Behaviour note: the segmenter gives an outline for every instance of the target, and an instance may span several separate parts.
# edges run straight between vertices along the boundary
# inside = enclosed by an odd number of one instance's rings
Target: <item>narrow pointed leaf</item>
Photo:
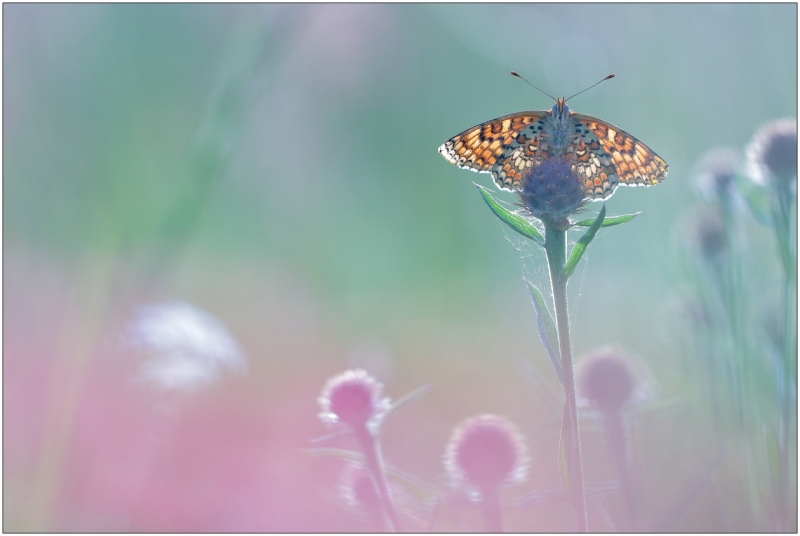
[[[564,267],[563,274],[567,280],[572,274],[586,249],[595,236],[597,232],[602,225],[605,218],[606,209],[604,204],[597,218],[591,226],[578,241],[573,248]]]
[[[642,212],[637,212],[637,213],[605,218],[601,226],[602,227],[608,227],[626,223],[630,221]],[[596,220],[595,218],[591,218],[583,220],[573,223],[574,226],[590,227]]]
[[[562,370],[559,353],[556,349],[558,346],[557,334],[554,322],[544,299],[538,288],[529,281],[525,280],[531,294],[533,305],[535,309],[537,320],[537,330],[544,347],[553,365],[559,380],[563,386]]]
[[[485,202],[498,218],[520,234],[535,241],[540,246],[544,246],[544,238],[540,231],[529,221],[520,215],[513,212],[500,205],[492,196],[487,189],[476,184]]]

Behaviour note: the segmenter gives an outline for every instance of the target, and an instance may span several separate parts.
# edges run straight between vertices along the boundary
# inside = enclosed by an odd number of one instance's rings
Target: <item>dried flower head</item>
[[[729,207],[737,197],[736,181],[735,177],[742,165],[742,158],[738,150],[727,148],[716,148],[707,152],[694,168],[694,186],[698,193],[705,201],[718,202]]]
[[[481,490],[495,489],[505,482],[519,482],[525,479],[528,460],[524,440],[516,425],[502,417],[487,414],[468,419],[455,428],[448,443],[444,457],[445,466],[449,474],[456,480],[466,481]]]
[[[727,241],[726,229],[724,220],[720,211],[713,206],[709,206],[697,213],[694,219],[694,238],[695,246],[703,258],[710,259],[716,258],[725,248]]]
[[[797,123],[795,119],[783,118],[764,124],[756,133],[746,150],[747,160],[747,170],[749,175],[755,183],[762,185],[768,184],[771,177],[788,182],[797,179]]]
[[[366,427],[373,435],[377,433],[379,427],[390,406],[389,398],[381,398],[383,386],[363,369],[351,369],[331,378],[326,383],[318,399],[321,409],[318,417],[325,422],[330,424],[342,422],[360,430]]]
[[[534,217],[556,221],[562,220],[579,208],[584,203],[585,181],[567,160],[559,158],[545,160],[532,167],[523,175],[521,188],[518,192],[522,204]]]
[[[625,403],[631,398],[635,385],[635,379],[626,355],[620,350],[610,347],[606,347],[595,351],[583,358],[579,364],[577,373],[579,390],[584,397],[588,398],[592,405],[603,411],[610,413],[619,411]]]

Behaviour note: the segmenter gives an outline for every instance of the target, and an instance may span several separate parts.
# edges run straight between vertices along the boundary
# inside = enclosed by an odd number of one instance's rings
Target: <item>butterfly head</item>
[[[609,75],[600,81],[591,86],[590,87],[579,92],[566,99],[564,98],[555,98],[532,84],[520,75],[514,71],[510,71],[512,75],[521,79],[539,91],[554,99],[556,102],[552,109],[552,118],[556,124],[563,124],[566,120],[570,113],[569,108],[566,104],[566,101],[575,96],[594,87],[600,83],[616,76],[613,74]]]
[[[556,124],[561,124],[565,122],[570,113],[568,105],[566,103],[566,99],[562,98],[558,98],[555,105],[553,106],[551,111],[553,119]]]

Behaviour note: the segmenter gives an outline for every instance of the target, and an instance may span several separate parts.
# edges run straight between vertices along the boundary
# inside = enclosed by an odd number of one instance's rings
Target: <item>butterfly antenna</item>
[[[604,81],[615,77],[615,74],[611,74],[609,75],[593,85],[573,95],[565,100],[565,102],[574,97],[594,87]]]
[[[524,81],[528,84],[549,97],[555,101],[556,99],[549,94],[532,84],[523,77],[516,72],[514,71],[510,71],[510,74],[523,80]]]

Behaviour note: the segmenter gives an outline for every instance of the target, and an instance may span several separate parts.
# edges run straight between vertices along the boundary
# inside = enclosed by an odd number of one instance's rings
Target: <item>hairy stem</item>
[[[568,422],[564,424],[570,431],[566,457],[569,477],[569,489],[580,532],[588,531],[578,423],[573,365],[572,360],[567,303],[567,279],[563,274],[566,257],[566,231],[549,222],[545,222],[545,247],[549,268],[554,301],[562,373],[565,392],[566,416]]]

